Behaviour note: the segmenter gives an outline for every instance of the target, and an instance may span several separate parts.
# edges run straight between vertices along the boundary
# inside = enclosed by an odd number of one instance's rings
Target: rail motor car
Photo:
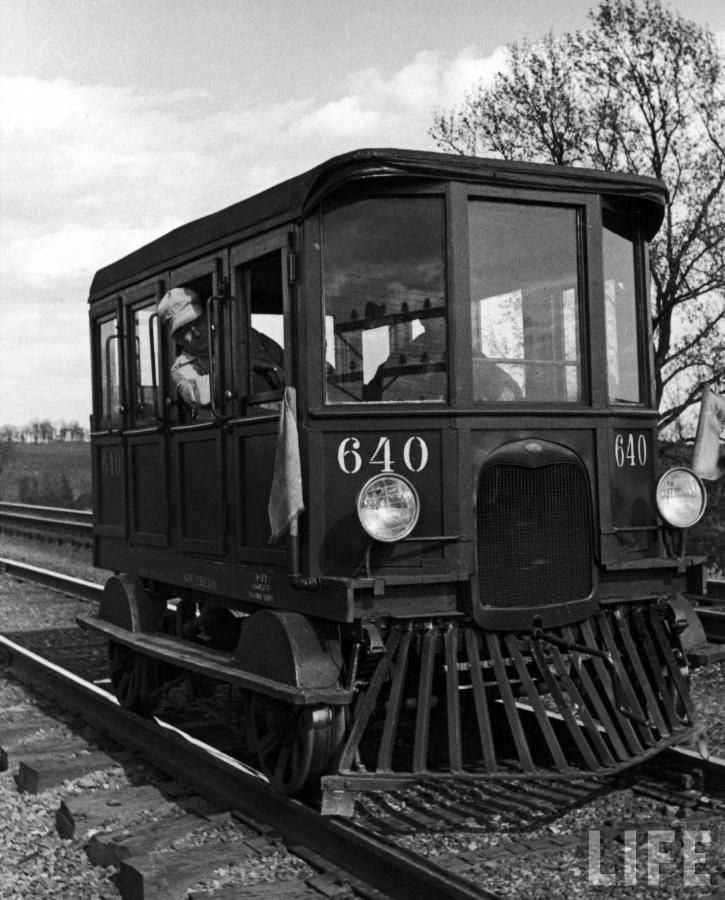
[[[648,244],[662,221],[667,190],[655,179],[587,170],[391,149],[354,151],[157,239],[96,273],[90,293],[93,382],[94,564],[111,572],[98,615],[83,621],[109,638],[111,679],[121,704],[148,713],[169,682],[181,675],[197,692],[226,681],[243,696],[248,743],[274,788],[291,793],[320,778],[327,798],[420,778],[572,777],[624,768],[692,735],[697,729],[681,642],[683,593],[699,585],[702,561],[688,554],[683,536],[705,509],[705,489],[691,470],[677,467],[656,478],[657,447],[648,291]],[[209,354],[207,401],[189,407],[169,374],[181,349],[159,314],[160,300],[181,288],[203,305]],[[264,333],[283,353],[275,382],[259,381],[252,346],[254,333]]]

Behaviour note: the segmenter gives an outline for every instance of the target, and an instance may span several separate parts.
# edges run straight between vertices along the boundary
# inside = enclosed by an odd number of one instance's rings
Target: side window
[[[218,304],[212,302],[210,311],[208,301],[212,298],[213,282],[211,273],[173,286],[160,300],[156,308],[164,346],[163,356],[170,362],[159,381],[165,385],[163,393],[178,422],[183,424],[214,418],[215,410],[220,410],[224,375],[221,363],[222,322]],[[153,371],[149,352],[148,373],[153,386]],[[149,338],[149,351],[152,345]]]
[[[249,412],[269,407],[276,408],[285,384],[285,372],[290,368],[285,353],[283,258],[281,251],[276,251],[239,268],[240,292],[243,299],[242,308],[244,312],[240,340],[243,392],[247,398],[247,407]]]
[[[611,403],[639,403],[643,401],[642,395],[640,353],[641,342],[638,324],[634,254],[635,247],[632,238],[616,232],[605,224],[603,231],[604,294],[605,303],[609,398]]]
[[[156,304],[133,308],[130,317],[132,348],[131,357],[132,361],[131,372],[133,404],[131,410],[131,417],[134,425],[146,425],[157,421],[162,416],[159,400],[159,358],[160,345],[158,336]]]
[[[98,368],[96,383],[100,388],[96,395],[95,419],[97,430],[108,430],[120,428],[122,424],[121,377],[120,338],[117,318],[114,316],[97,323],[96,330],[97,343],[96,348],[96,357]]]

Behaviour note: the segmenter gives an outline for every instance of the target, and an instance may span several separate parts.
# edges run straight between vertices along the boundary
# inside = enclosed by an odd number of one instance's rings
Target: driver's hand
[[[194,381],[186,380],[178,384],[178,392],[184,402],[193,407],[197,407],[201,405],[201,399],[198,386]]]

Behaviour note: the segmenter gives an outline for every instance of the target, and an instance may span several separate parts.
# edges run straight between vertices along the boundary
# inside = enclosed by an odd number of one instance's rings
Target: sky
[[[428,134],[434,107],[453,107],[477,81],[490,80],[503,63],[508,42],[585,27],[592,0],[0,0],[0,424],[24,425],[33,419],[76,420],[87,427],[91,408],[87,297],[93,272],[178,225],[221,208],[304,171],[337,154],[362,147],[437,149]],[[672,0],[670,6],[725,38],[725,4],[720,0]]]

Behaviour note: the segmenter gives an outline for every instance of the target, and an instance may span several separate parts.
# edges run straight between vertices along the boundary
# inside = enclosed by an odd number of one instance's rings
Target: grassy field
[[[76,508],[90,508],[92,484],[90,442],[51,442],[43,444],[18,443],[14,445],[11,457],[0,475],[0,499],[15,502],[42,502],[51,505],[66,505],[58,500],[72,497],[72,506]],[[26,492],[37,486],[37,498],[22,498],[23,486]],[[47,500],[41,499],[47,494]]]

